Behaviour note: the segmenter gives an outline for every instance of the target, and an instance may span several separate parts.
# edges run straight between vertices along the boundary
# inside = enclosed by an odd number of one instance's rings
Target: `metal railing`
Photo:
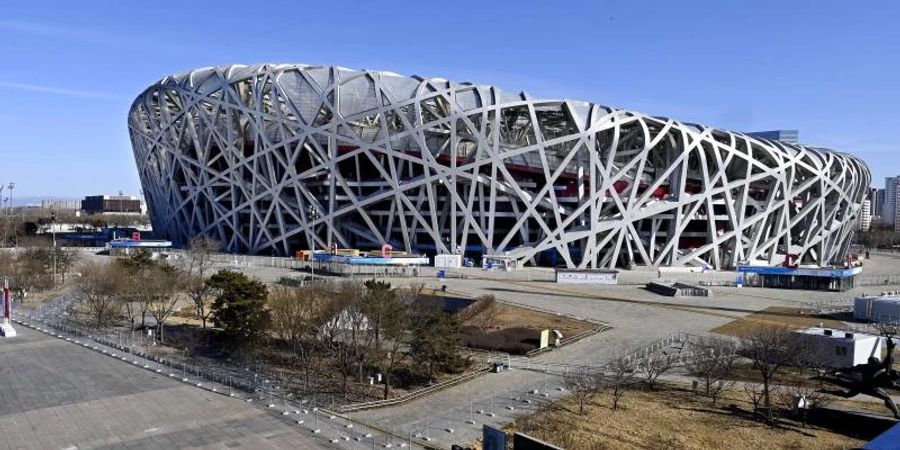
[[[392,398],[381,400],[350,404],[338,408],[338,411],[343,413],[393,406],[405,403],[463,383],[491,371],[491,367],[482,366],[475,370],[434,385],[408,393],[404,395]]]
[[[853,308],[853,299],[839,299],[837,300],[811,301],[812,302],[801,302],[800,307],[800,313],[806,315],[828,314],[842,312],[852,312]]]
[[[868,286],[891,285],[900,285],[900,275],[884,275],[882,276],[873,275],[869,276],[858,276],[855,284],[858,286]]]

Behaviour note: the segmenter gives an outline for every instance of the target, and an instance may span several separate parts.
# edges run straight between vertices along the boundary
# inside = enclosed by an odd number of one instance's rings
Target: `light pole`
[[[315,253],[315,230],[314,225],[309,233],[310,255],[310,273],[311,277],[314,277]],[[319,216],[318,209],[312,204],[308,204],[308,212],[309,222],[314,222]]]
[[[3,216],[3,240],[0,244],[0,246],[5,246],[7,241],[7,225],[8,211],[4,205],[4,201],[3,192],[5,185],[0,184],[0,208],[0,212]]]
[[[13,198],[12,193],[15,186],[15,182],[9,182],[8,187],[9,192],[8,199],[8,215],[9,221],[12,221],[12,217],[14,217],[13,210],[13,203],[12,205]],[[17,247],[17,231],[13,225],[13,237],[14,247]]]
[[[50,223],[52,239],[53,271],[53,285],[56,286],[57,274],[57,245],[55,237],[55,225],[57,218],[57,214],[54,208],[51,206],[50,213]]]

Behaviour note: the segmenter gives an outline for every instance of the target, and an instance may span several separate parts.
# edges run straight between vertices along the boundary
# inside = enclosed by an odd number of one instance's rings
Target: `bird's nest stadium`
[[[524,93],[512,94],[491,86],[375,71],[289,64],[205,68],[161,79],[138,96],[130,110],[128,123],[136,161],[154,228],[177,245],[201,234],[218,238],[230,251],[283,256],[308,248],[377,248],[385,245],[430,254],[507,255],[531,264],[591,268],[639,265],[662,266],[706,265],[726,269],[742,262],[776,264],[788,257],[807,264],[829,265],[846,257],[870,174],[865,164],[854,156],[826,149],[789,144],[581,101],[541,99]]]

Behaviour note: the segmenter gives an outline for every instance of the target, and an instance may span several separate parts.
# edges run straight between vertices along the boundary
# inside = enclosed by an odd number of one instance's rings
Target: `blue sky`
[[[15,196],[75,197],[90,194],[141,190],[127,134],[126,113],[134,96],[162,76],[198,67],[234,63],[281,62],[329,64],[492,84],[510,91],[526,91],[536,96],[579,99],[735,130],[798,128],[802,142],[856,153],[869,163],[875,185],[882,186],[885,176],[900,174],[900,2],[796,1],[617,1],[559,2],[537,1],[354,2],[246,1],[136,2],[83,0],[19,2],[0,11],[0,182],[16,181]]]

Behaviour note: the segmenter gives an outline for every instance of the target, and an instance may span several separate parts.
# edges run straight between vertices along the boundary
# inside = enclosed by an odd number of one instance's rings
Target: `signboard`
[[[539,348],[545,348],[549,346],[549,340],[550,330],[546,329],[541,331]]]
[[[557,269],[556,274],[556,282],[563,284],[617,284],[618,271],[599,270],[595,271],[589,270],[573,270]]]
[[[506,450],[506,443],[507,437],[505,433],[501,430],[491,427],[487,425],[483,425],[483,441],[482,450]]]
[[[863,271],[861,267],[845,268],[793,268],[773,266],[738,266],[736,271],[744,273],[751,273],[761,275],[779,275],[808,276],[838,278],[841,278],[859,274]]]
[[[439,268],[447,269],[448,268],[460,268],[462,265],[462,256],[455,254],[440,254],[434,256],[434,267]]]

